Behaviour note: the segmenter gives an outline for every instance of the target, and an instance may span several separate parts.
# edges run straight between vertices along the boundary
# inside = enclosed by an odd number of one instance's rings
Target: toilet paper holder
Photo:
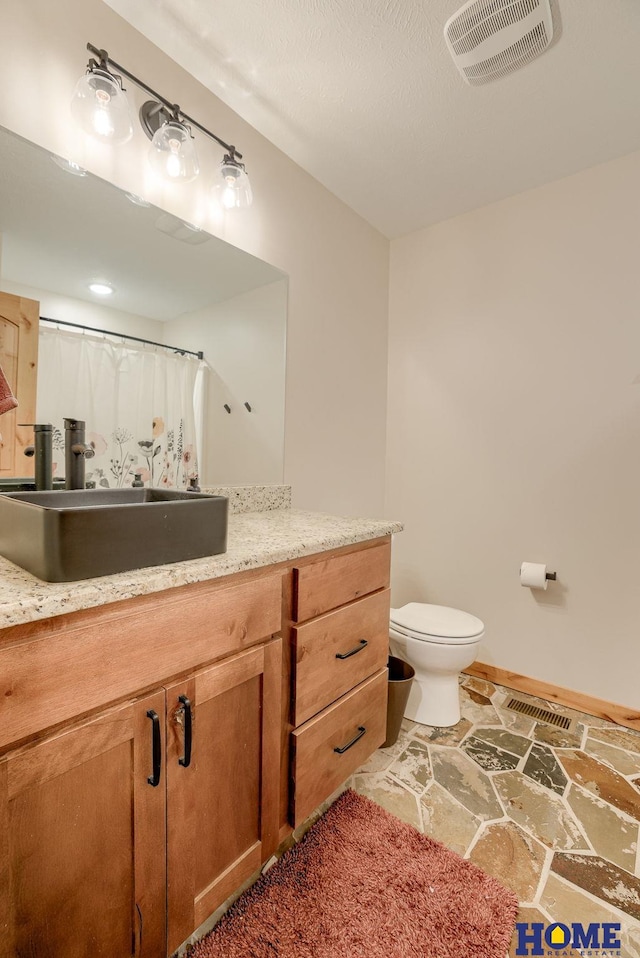
[[[522,562],[520,569],[520,582],[521,586],[533,589],[539,589],[546,590],[549,581],[556,581],[557,575],[555,571],[547,571],[546,565],[542,563]]]

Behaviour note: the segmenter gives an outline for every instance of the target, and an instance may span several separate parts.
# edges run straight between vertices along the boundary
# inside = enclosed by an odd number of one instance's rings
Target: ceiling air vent
[[[553,27],[550,0],[470,0],[451,17],[445,25],[444,32],[446,43],[456,66],[467,83],[471,85],[482,85],[512,73],[540,55],[550,45],[553,35]]]

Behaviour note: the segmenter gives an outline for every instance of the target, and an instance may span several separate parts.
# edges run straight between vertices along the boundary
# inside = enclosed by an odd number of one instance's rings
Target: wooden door
[[[39,302],[0,291],[0,365],[18,403],[18,407],[2,415],[0,419],[0,477],[23,476],[33,476],[34,459],[24,457],[24,448],[33,443],[33,430],[27,427],[18,427],[18,423],[34,423],[36,412],[36,393],[39,315]]]
[[[160,756],[164,731],[165,699],[163,690],[109,711],[84,724],[62,732],[35,745],[10,753],[0,763],[0,955],[4,958],[128,958],[157,958],[165,953],[166,935],[165,813],[166,801],[164,767],[160,773],[157,787],[148,780],[154,776],[154,725],[156,729],[156,761]]]
[[[255,872],[278,846],[278,814],[281,639],[276,639],[220,662],[167,689],[168,953],[172,953],[227,897]]]

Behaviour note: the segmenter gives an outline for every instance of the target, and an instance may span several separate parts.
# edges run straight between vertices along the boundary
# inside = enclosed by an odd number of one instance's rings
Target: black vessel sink
[[[36,491],[36,485],[33,477],[26,477],[24,478],[0,478],[0,493],[9,492]],[[64,479],[53,479],[53,488],[63,490],[65,487]]]
[[[223,553],[226,549],[228,510],[228,498],[171,490],[132,488],[124,489],[69,490],[39,492],[7,492],[0,494],[0,554],[43,580],[53,582],[71,581]]]
[[[33,478],[28,478],[14,478],[8,479],[4,478],[0,478],[0,493],[5,492],[31,491],[35,490],[35,483]]]

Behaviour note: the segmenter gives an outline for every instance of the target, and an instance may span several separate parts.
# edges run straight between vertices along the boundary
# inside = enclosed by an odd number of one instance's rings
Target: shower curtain
[[[105,488],[130,486],[138,472],[145,486],[187,488],[190,479],[198,477],[198,452],[201,448],[203,427],[203,393],[206,364],[195,357],[177,354],[168,349],[87,333],[74,332],[40,326],[37,407],[37,421],[54,424],[54,476],[64,476],[64,417],[86,421],[86,441],[94,448],[95,456],[86,460],[86,481]]]

